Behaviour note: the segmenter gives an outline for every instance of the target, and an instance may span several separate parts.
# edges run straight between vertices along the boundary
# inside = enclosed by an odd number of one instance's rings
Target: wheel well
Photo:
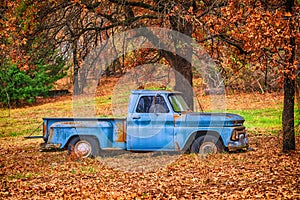
[[[191,147],[194,141],[199,137],[207,135],[213,136],[217,138],[218,138],[218,139],[223,145],[224,146],[223,140],[222,139],[219,133],[214,131],[198,131],[191,134],[191,135],[188,139],[183,149],[184,152],[189,153],[190,153]]]
[[[93,135],[74,135],[72,136],[68,139],[68,141],[65,146],[67,148],[70,142],[75,138],[80,137],[78,138],[83,137],[89,137],[95,140],[95,142],[96,140],[99,146],[99,148],[101,148],[100,145],[100,143],[97,137]]]

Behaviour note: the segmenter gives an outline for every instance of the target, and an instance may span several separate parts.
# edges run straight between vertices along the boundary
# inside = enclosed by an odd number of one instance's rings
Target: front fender
[[[188,128],[185,130],[182,129],[176,133],[175,134],[176,141],[175,141],[182,151],[188,151],[195,139],[201,136],[206,135],[211,135],[220,139],[220,140],[226,148],[228,147],[228,143],[229,143],[233,128],[229,127],[217,127],[201,128],[195,129],[194,127],[192,128]]]

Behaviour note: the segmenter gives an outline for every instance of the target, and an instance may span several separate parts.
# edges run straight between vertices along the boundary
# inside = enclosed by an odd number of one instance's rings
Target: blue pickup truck
[[[43,118],[44,123],[43,128],[43,137],[44,143],[41,144],[41,150],[57,148],[64,149],[68,149],[69,153],[73,152],[84,157],[94,157],[100,155],[101,150],[155,151],[178,151],[204,154],[221,152],[226,150],[229,151],[248,148],[248,137],[243,125],[244,120],[240,115],[225,113],[215,113],[193,112],[188,108],[181,93],[177,92],[164,91],[136,90],[131,92],[128,109],[128,114],[126,118]]]

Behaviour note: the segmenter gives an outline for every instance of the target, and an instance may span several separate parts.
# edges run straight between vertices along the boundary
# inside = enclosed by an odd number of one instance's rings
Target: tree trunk
[[[283,139],[283,152],[287,152],[291,150],[295,150],[295,145],[294,124],[294,112],[295,92],[295,81],[290,79],[286,74],[284,81],[284,106],[282,115],[282,119]]]
[[[287,70],[290,71],[290,77],[288,73],[284,75],[284,106],[282,116],[282,120],[283,142],[283,152],[287,152],[291,150],[295,150],[295,139],[294,120],[294,116],[295,94],[295,80],[293,80],[291,74],[296,72],[291,69],[289,69],[289,65],[286,65]],[[289,43],[292,49],[291,51],[292,51],[288,61],[290,65],[293,65],[295,57],[296,47],[295,37],[292,37],[291,36]],[[293,15],[294,0],[287,0],[286,3],[286,11],[292,14]],[[290,18],[290,34],[292,35],[295,28],[292,23]]]
[[[186,102],[190,109],[193,110],[193,87],[192,81],[193,77],[192,72],[192,68],[191,63],[186,60],[180,56],[179,55],[175,55],[173,59],[174,59],[171,63],[172,68],[176,70],[175,77],[176,81],[174,90],[182,92]]]
[[[296,78],[297,76],[296,80],[296,84],[295,82],[296,86],[295,88],[296,90],[295,92],[296,96],[296,102],[298,109],[298,124],[295,125],[299,127],[300,127],[300,119],[299,121],[300,117],[300,65],[298,65],[297,75]]]
[[[79,78],[78,74],[79,76],[79,70],[77,58],[77,47],[74,41],[73,46],[73,69],[74,77],[73,79],[74,87],[73,91],[75,95],[76,95],[80,94],[79,81],[78,76]]]
[[[176,52],[178,52],[173,58],[173,60],[169,60],[171,67],[181,74],[175,73],[176,82],[175,83],[175,90],[182,92],[187,104],[192,111],[194,109],[193,100],[193,85],[192,81],[193,77],[191,61],[192,59],[193,50],[190,44],[181,44],[180,41],[175,41]],[[170,22],[172,29],[184,34],[192,38],[193,28],[193,25],[182,16],[178,15],[174,15],[176,16],[170,17]],[[188,11],[193,4],[193,1],[185,0],[182,5]],[[180,56],[178,55],[185,55],[188,60]],[[191,39],[190,43],[192,43],[192,39]]]

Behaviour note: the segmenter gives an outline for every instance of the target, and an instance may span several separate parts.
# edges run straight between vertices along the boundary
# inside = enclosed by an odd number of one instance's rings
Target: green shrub
[[[0,102],[1,102],[7,105],[12,103],[17,105],[23,102],[31,103],[35,101],[37,96],[46,96],[53,86],[53,83],[66,75],[64,65],[65,67],[65,62],[60,58],[55,64],[51,65],[47,65],[40,62],[34,69],[30,69],[26,71],[20,69],[15,65],[13,65],[0,69]]]

